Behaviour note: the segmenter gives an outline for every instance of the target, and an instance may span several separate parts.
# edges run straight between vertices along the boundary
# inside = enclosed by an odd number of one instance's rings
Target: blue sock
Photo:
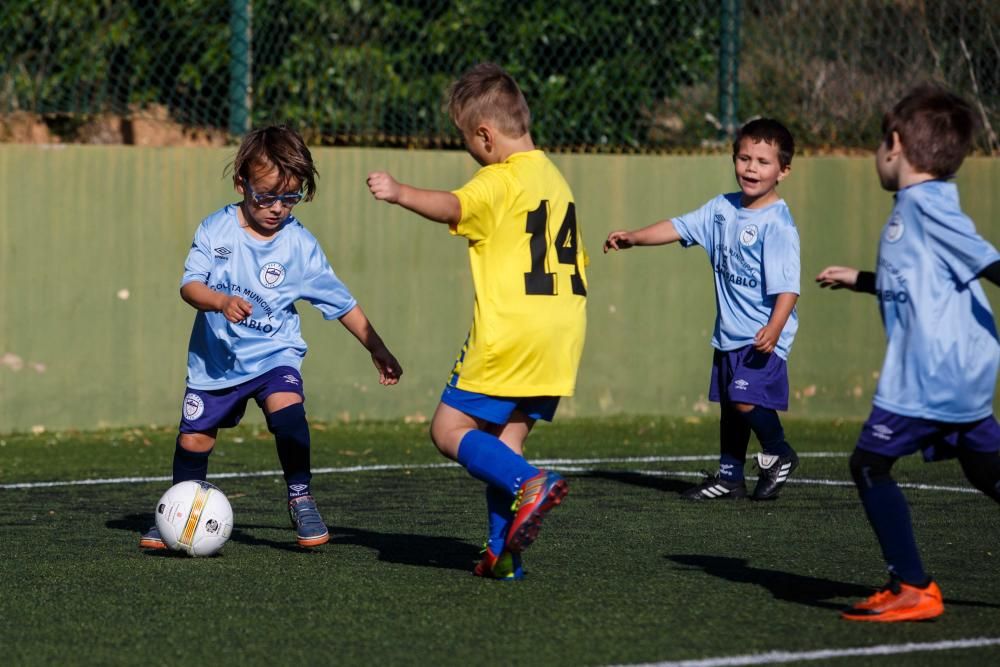
[[[891,573],[895,574],[907,583],[921,586],[926,584],[928,577],[923,568],[914,536],[908,505],[905,497],[895,481],[890,480],[859,490],[862,503],[882,549],[883,555]]]
[[[275,438],[276,447],[286,483],[288,499],[310,495],[311,468],[310,451],[310,436],[303,403],[297,403],[276,411],[266,416],[268,428]]]
[[[459,445],[457,456],[458,461],[473,477],[505,491],[512,497],[524,481],[538,474],[539,470],[527,462],[523,457],[512,450],[499,439],[483,431],[471,430],[462,439]]]
[[[503,490],[493,486],[487,486],[486,493],[489,533],[487,545],[492,553],[499,555],[503,549],[507,532],[513,513],[510,508],[512,497]]]
[[[204,481],[207,477],[208,461],[211,451],[203,452],[195,452],[184,449],[180,444],[180,436],[178,436],[175,446],[172,471],[173,485],[184,481]]]
[[[719,478],[731,481],[744,481],[744,472],[745,458],[751,430],[748,422],[738,415],[736,410],[723,403],[720,421],[720,455]]]
[[[785,435],[776,410],[755,406],[750,412],[740,414],[749,425],[758,439],[765,454],[783,456],[787,456],[794,451],[785,440]]]

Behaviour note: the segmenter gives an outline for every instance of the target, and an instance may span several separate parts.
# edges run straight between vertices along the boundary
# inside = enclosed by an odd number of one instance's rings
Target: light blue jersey
[[[356,301],[342,282],[336,276],[315,237],[291,215],[270,241],[257,240],[240,227],[236,205],[229,205],[207,217],[198,228],[186,262],[181,285],[197,281],[227,295],[238,295],[253,306],[253,315],[238,323],[230,323],[221,312],[197,312],[189,344],[187,385],[196,389],[222,389],[245,382],[279,366],[299,368],[308,348],[300,333],[300,319],[293,303],[302,298],[318,308],[327,320],[340,318],[356,306]]]
[[[990,305],[976,277],[984,268],[1000,259],[997,249],[977,234],[972,220],[961,212],[956,185],[941,181],[926,181],[897,192],[896,203],[880,239],[876,277],[876,293],[889,344],[874,399],[875,406],[900,415],[954,423],[974,422],[992,414],[992,405],[1000,355],[1000,345]]]
[[[778,293],[800,293],[800,247],[798,233],[788,208],[783,199],[761,209],[743,208],[740,203],[741,192],[718,196],[697,210],[672,220],[684,246],[699,245],[705,249],[714,268],[717,315],[712,341],[714,347],[722,351],[731,351],[752,344],[756,333],[768,323]],[[781,333],[775,352],[783,359],[787,360],[798,325],[797,312],[793,309]]]

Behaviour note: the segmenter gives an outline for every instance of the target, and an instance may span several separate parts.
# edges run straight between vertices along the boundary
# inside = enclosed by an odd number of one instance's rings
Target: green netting
[[[984,121],[983,150],[997,149],[995,128],[1000,119],[1000,4],[994,0],[589,0],[407,0],[396,2],[301,0],[5,0],[0,25],[0,114],[36,113],[61,140],[109,140],[79,131],[96,117],[143,118],[238,135],[250,124],[280,121],[295,125],[313,144],[455,147],[458,139],[443,111],[443,90],[467,66],[486,59],[500,63],[518,79],[533,109],[535,141],[551,149],[614,151],[685,151],[716,147],[733,124],[764,113],[786,121],[804,148],[870,148],[878,139],[880,114],[906,87],[926,79],[940,80],[975,101]]]

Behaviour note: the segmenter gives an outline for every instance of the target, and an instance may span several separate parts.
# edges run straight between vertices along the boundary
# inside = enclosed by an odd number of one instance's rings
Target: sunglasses
[[[304,198],[304,194],[300,192],[279,195],[271,193],[256,193],[252,188],[247,178],[243,178],[243,183],[247,192],[256,206],[260,208],[268,208],[280,201],[282,205],[290,208],[301,202]]]

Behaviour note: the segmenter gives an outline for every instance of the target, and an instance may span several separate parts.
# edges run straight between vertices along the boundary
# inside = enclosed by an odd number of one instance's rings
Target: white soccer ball
[[[217,553],[229,539],[233,526],[233,515],[231,505],[222,491],[212,484],[202,481],[185,481],[174,485],[163,494],[156,507],[155,522],[164,543],[171,549],[184,551],[192,556],[208,556]]]

